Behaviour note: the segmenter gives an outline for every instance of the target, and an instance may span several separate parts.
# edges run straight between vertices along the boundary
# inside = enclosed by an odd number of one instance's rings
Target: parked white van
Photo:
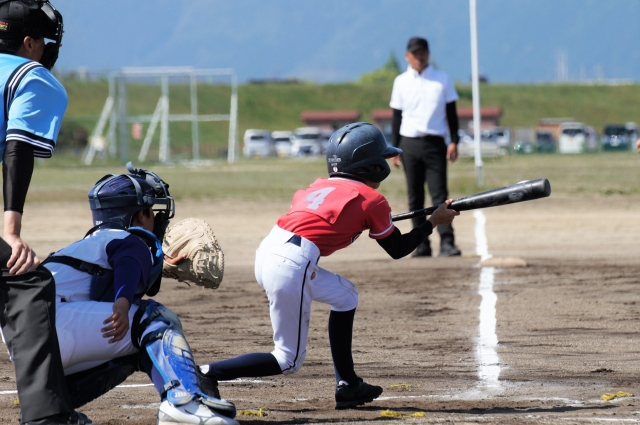
[[[276,152],[274,144],[269,131],[260,129],[247,129],[244,135],[243,155],[246,157],[253,157],[257,156],[262,157],[275,156]]]
[[[292,143],[293,137],[293,133],[290,131],[274,131],[271,135],[275,145],[276,152],[279,157],[286,157],[291,156]]]
[[[321,141],[321,130],[317,127],[300,127],[295,130],[292,142],[291,155],[294,156],[319,155],[322,153]]]
[[[572,154],[585,152],[587,147],[587,130],[585,125],[579,122],[566,122],[559,125],[558,152],[562,154]]]

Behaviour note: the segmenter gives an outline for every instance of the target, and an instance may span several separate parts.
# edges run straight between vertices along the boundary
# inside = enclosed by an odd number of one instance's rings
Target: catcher
[[[175,257],[164,256],[161,242],[170,219],[174,216],[174,202],[168,191],[169,185],[152,172],[133,168],[129,162],[127,174],[105,176],[88,192],[94,225],[84,238],[52,254],[42,263],[51,271],[56,283],[56,323],[63,366],[73,405],[78,407],[104,394],[122,382],[135,371],[143,371],[149,375],[162,400],[157,416],[157,424],[238,424],[233,418],[237,411],[232,403],[221,399],[215,384],[201,377],[183,333],[180,321],[172,311],[151,299],[143,299],[144,295],[154,296],[160,289],[163,265],[166,260],[169,273],[183,280],[193,280],[196,284],[218,287],[223,270],[208,270],[213,265],[224,264],[211,230],[204,222],[189,220],[169,231],[166,242],[173,241],[176,246],[166,246]],[[187,253],[179,254],[180,248],[191,248]],[[191,243],[183,239],[195,239]],[[210,253],[217,248],[216,255]]]

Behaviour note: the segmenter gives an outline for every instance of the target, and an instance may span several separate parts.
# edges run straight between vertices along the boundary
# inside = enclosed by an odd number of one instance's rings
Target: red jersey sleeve
[[[381,199],[377,199],[367,210],[367,215],[366,222],[369,229],[369,237],[373,239],[382,239],[390,235],[393,231],[395,226],[391,220],[391,209],[388,203],[384,197],[380,196]]]

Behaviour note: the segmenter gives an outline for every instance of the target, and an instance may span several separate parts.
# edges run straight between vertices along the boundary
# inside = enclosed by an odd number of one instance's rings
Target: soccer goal
[[[84,157],[84,163],[90,166],[96,155],[107,155],[111,157],[118,157],[124,162],[130,160],[130,135],[134,126],[141,132],[142,124],[148,124],[140,150],[137,154],[137,160],[142,163],[146,160],[156,132],[159,126],[159,138],[158,161],[165,164],[171,160],[169,123],[180,122],[191,123],[191,161],[197,164],[200,160],[200,123],[206,122],[229,121],[227,160],[230,164],[236,161],[237,149],[237,77],[233,69],[195,69],[188,67],[148,67],[143,68],[125,68],[109,75],[109,93],[99,118],[92,132]],[[198,110],[198,85],[220,83],[221,78],[229,79],[230,91],[229,114],[200,114]],[[150,108],[147,114],[129,114],[128,85],[135,84],[160,85],[160,94],[154,109]],[[177,84],[188,85],[190,113],[170,113],[170,87]]]

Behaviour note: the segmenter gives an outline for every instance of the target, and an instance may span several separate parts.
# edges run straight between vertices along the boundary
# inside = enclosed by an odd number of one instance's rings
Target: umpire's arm
[[[19,274],[36,268],[40,263],[33,250],[20,238],[23,210],[34,167],[33,145],[19,141],[11,140],[6,143],[2,166],[3,178],[4,220],[3,238],[12,249],[12,253],[6,265],[11,274]]]
[[[394,147],[399,147],[401,135],[400,134],[400,129],[402,121],[402,111],[397,109],[392,109],[393,112],[392,117],[392,143]],[[400,156],[396,156],[391,159],[392,163],[395,167],[399,168],[401,160],[400,161]]]
[[[458,155],[458,150],[457,146],[459,141],[459,137],[458,133],[459,127],[459,122],[457,112],[456,102],[454,101],[446,104],[446,117],[448,126],[451,139],[451,142],[447,148],[447,159],[453,162],[457,159]]]

